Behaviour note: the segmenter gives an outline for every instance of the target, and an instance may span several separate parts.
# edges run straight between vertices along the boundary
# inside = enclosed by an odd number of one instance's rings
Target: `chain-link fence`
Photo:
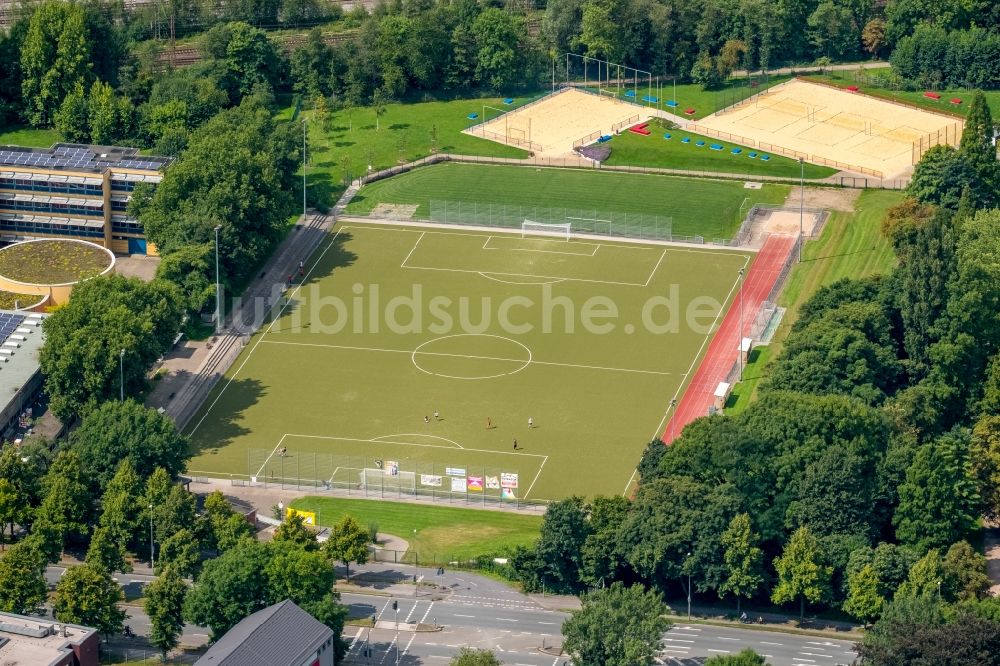
[[[692,237],[676,238],[672,233],[672,218],[655,215],[618,212],[592,209],[557,208],[527,205],[436,200],[431,200],[429,206],[429,220],[434,223],[487,227],[520,228],[525,221],[547,224],[570,224],[572,233],[660,240],[684,240]]]

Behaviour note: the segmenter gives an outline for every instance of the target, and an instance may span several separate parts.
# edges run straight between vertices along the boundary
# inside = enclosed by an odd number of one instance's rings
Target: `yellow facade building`
[[[90,241],[119,254],[156,255],[156,248],[146,241],[141,222],[127,214],[128,202],[137,183],[148,183],[154,186],[162,180],[164,170],[172,158],[139,155],[136,148],[58,143],[48,149],[0,146],[0,243],[45,238],[71,238]]]

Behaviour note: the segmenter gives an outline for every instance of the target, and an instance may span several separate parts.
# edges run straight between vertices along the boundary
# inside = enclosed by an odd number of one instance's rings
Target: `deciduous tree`
[[[330,536],[324,546],[325,552],[330,559],[342,562],[346,567],[348,580],[350,573],[349,568],[351,563],[361,564],[368,561],[368,548],[371,538],[369,534],[353,516],[345,515],[331,530]]]
[[[168,567],[164,572],[147,586],[144,592],[144,608],[150,621],[149,642],[160,650],[161,656],[165,659],[168,653],[179,644],[179,638],[184,628],[183,607],[187,591],[187,586],[175,570]]]
[[[800,527],[790,538],[781,556],[775,559],[774,566],[778,576],[777,584],[772,593],[772,601],[779,604],[797,600],[800,602],[800,618],[804,617],[805,602],[819,603],[829,592],[831,568],[823,564],[817,540],[807,527]]]
[[[120,586],[102,566],[85,564],[69,568],[58,582],[53,600],[53,611],[58,621],[92,627],[107,636],[119,633],[123,630],[126,612],[116,605],[125,599]]]
[[[45,320],[46,339],[40,354],[40,361],[53,411],[63,419],[73,419],[105,401],[119,398],[124,378],[124,394],[133,395],[145,387],[147,370],[170,346],[179,329],[183,308],[179,293],[173,285],[162,281],[144,282],[138,279],[113,275],[90,279],[77,286],[72,300]],[[109,457],[103,464],[113,466],[119,458]]]
[[[719,588],[719,594],[731,593],[737,598],[737,612],[740,612],[740,605],[743,597],[751,597],[763,582],[762,567],[763,551],[757,546],[758,536],[752,532],[749,515],[744,512],[733,517],[726,531],[722,534],[721,541],[724,548],[724,558],[726,570],[725,578]]]
[[[46,559],[41,544],[34,538],[28,537],[8,549],[0,559],[0,610],[21,614],[32,613],[46,600],[46,585],[44,577]]]
[[[628,587],[618,581],[608,588],[589,592],[582,596],[582,610],[573,611],[561,628],[565,639],[563,648],[579,666],[635,666],[650,665],[661,644],[663,635],[670,626],[664,615],[668,610],[658,592],[644,590],[639,584]]]

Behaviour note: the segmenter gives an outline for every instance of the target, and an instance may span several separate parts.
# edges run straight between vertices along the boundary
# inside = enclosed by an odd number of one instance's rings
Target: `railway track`
[[[202,60],[202,55],[198,47],[185,45],[175,47],[171,50],[167,45],[157,58],[158,62],[165,66],[172,63],[174,67],[183,67],[190,66]],[[278,40],[283,51],[290,52],[307,42],[307,34],[289,36]],[[331,46],[343,43],[353,38],[356,33],[337,33],[335,34],[324,35],[324,42]]]

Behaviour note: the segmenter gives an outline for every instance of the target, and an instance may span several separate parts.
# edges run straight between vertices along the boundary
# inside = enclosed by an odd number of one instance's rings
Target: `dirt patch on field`
[[[412,219],[418,209],[418,205],[383,203],[378,203],[369,215],[373,217],[400,220]]]
[[[820,208],[839,211],[854,212],[856,202],[861,192],[859,189],[846,189],[805,187],[804,192],[804,207],[809,208]],[[793,187],[786,200],[784,205],[788,207],[798,207],[800,203],[800,187]]]

